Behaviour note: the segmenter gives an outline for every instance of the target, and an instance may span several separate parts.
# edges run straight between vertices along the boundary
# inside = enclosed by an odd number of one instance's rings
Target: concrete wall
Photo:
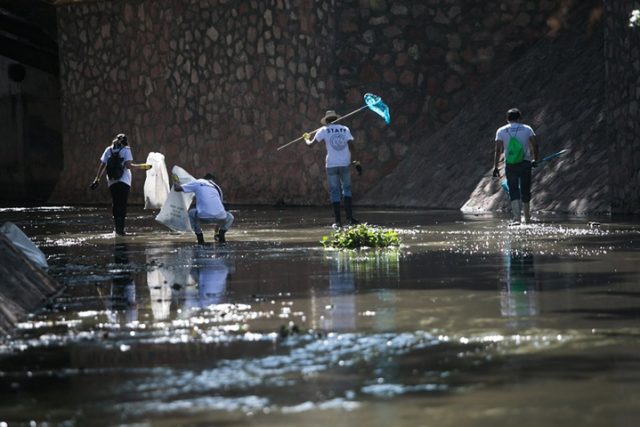
[[[606,73],[607,139],[609,143],[609,156],[612,204],[612,213],[640,213],[640,28],[632,28],[628,26],[631,10],[640,9],[640,2],[631,0],[604,1],[606,22],[605,39]]]
[[[62,166],[62,138],[60,126],[60,104],[59,83],[57,77],[37,69],[0,56],[0,73],[4,73],[0,81],[0,156],[0,185],[3,189],[0,198],[1,203],[27,202],[32,203],[43,203],[48,199],[58,179]],[[21,77],[20,81],[12,80],[9,75],[11,68],[14,78]]]
[[[52,201],[78,203],[108,202],[107,191],[88,191],[100,153],[117,132],[129,133],[135,161],[143,161],[150,150],[164,153],[169,167],[176,163],[197,176],[209,171],[216,173],[230,203],[281,203],[312,204],[327,203],[322,148],[298,144],[276,152],[277,147],[317,126],[325,110],[334,109],[343,114],[363,105],[362,97],[367,91],[381,95],[392,111],[391,127],[368,110],[345,122],[352,128],[365,172],[355,183],[356,195],[373,186],[394,169],[419,142],[417,135],[435,132],[452,119],[486,85],[547,32],[550,24],[560,23],[565,1],[433,0],[407,1],[365,0],[258,0],[236,1],[214,0],[124,0],[95,2],[69,2],[58,7],[63,122],[65,146],[65,169]],[[134,176],[132,202],[142,202],[143,173]]]

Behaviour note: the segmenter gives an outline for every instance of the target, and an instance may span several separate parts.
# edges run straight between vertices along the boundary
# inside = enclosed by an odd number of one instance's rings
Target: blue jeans
[[[330,167],[326,169],[329,189],[331,203],[340,202],[341,196],[348,197],[352,197],[351,189],[350,166],[342,166],[340,167]]]
[[[234,219],[233,215],[229,212],[226,212],[226,218],[222,219],[210,218],[201,218],[197,216],[197,211],[195,208],[189,210],[188,213],[190,221],[191,226],[195,234],[201,234],[202,232],[200,225],[200,223],[209,224],[215,224],[219,226],[221,230],[227,231],[233,223]]]

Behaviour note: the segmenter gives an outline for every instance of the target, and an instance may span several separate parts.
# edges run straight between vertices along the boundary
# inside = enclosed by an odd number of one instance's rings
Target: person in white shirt
[[[219,243],[226,243],[225,234],[231,226],[234,220],[234,216],[225,209],[223,202],[223,196],[221,188],[214,181],[214,176],[209,173],[202,178],[183,185],[175,184],[173,190],[195,193],[196,207],[188,211],[191,225],[196,235],[198,244],[204,244],[205,242],[200,223],[214,224],[219,228],[216,237]]]
[[[531,127],[521,122],[522,114],[516,107],[507,111],[506,117],[508,124],[501,127],[496,131],[495,143],[495,150],[493,176],[500,177],[498,166],[502,153],[504,153],[505,165],[505,171],[512,209],[512,225],[520,225],[522,209],[524,216],[524,222],[528,224],[531,220],[530,213],[531,183],[531,169],[537,167],[538,149],[535,133]]]
[[[359,162],[351,160],[351,156],[353,137],[348,127],[340,124],[333,123],[340,116],[334,111],[330,109],[320,121],[324,125],[312,138],[306,132],[303,136],[306,144],[310,147],[315,141],[324,142],[327,152],[325,164],[330,197],[334,212],[335,220],[333,227],[342,227],[340,205],[341,198],[343,198],[347,224],[357,224],[358,222],[352,215],[352,200],[350,166],[353,162],[359,175],[363,172]]]
[[[116,235],[121,236],[126,235],[125,230],[125,221],[127,210],[128,198],[132,182],[132,178],[131,169],[146,170],[151,168],[151,164],[143,163],[137,164],[133,162],[133,158],[131,150],[128,144],[128,137],[124,134],[120,133],[104,151],[100,159],[96,176],[90,186],[91,190],[95,190],[98,186],[103,174],[107,173],[107,181],[112,200],[112,212]],[[115,167],[110,171],[110,165],[114,163],[115,159]],[[110,159],[113,155],[114,159]]]

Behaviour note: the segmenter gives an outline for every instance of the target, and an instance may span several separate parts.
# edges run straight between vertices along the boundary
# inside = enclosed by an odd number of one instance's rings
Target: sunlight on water
[[[51,274],[66,285],[66,290],[20,324],[11,336],[0,341],[0,384],[6,389],[0,411],[6,419],[55,419],[59,424],[84,425],[91,419],[104,419],[113,424],[187,425],[220,420],[220,424],[257,425],[326,425],[329,418],[345,420],[344,425],[383,425],[413,426],[426,414],[437,414],[443,425],[473,425],[464,416],[493,420],[483,425],[508,425],[511,415],[551,396],[560,402],[543,425],[563,424],[569,418],[586,413],[596,426],[605,425],[615,407],[633,414],[636,392],[640,328],[637,323],[638,230],[635,226],[562,222],[509,227],[501,220],[456,221],[418,211],[397,227],[403,243],[397,250],[359,251],[322,250],[318,241],[328,230],[303,213],[285,219],[257,210],[243,223],[245,212],[236,210],[238,221],[226,245],[195,246],[191,235],[162,232],[147,213],[132,213],[132,236],[114,239],[108,215],[96,209],[80,209],[101,227],[98,232],[77,219],[77,211],[61,207],[30,211],[7,210],[8,216],[32,215],[22,224],[35,224],[36,219],[55,226],[29,229],[48,256]],[[568,394],[589,403],[599,390],[597,411],[563,401]],[[388,420],[378,419],[381,413],[396,414]],[[393,211],[387,217],[395,220],[403,215]],[[460,412],[463,403],[477,409]]]

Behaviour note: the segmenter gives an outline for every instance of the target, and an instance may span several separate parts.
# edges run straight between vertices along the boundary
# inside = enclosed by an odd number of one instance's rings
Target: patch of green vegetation
[[[400,245],[400,241],[397,231],[390,229],[364,224],[359,224],[338,229],[331,236],[323,236],[321,243],[326,248],[348,249],[371,248],[384,248],[393,246],[396,247]]]

